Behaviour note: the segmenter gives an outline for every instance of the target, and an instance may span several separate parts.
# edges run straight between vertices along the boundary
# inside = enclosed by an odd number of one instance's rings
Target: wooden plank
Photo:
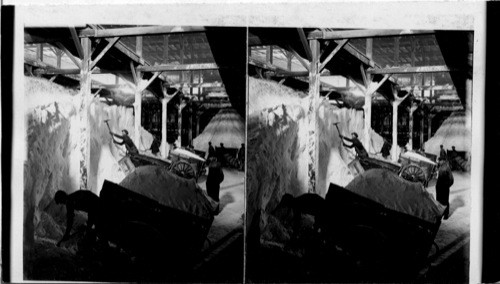
[[[164,35],[163,38],[163,58],[162,63],[164,63],[166,64],[170,61],[168,60],[169,54],[169,35]]]
[[[363,53],[358,50],[353,46],[349,43],[344,46],[344,48],[345,50],[362,62],[362,63],[371,67],[375,67],[375,63],[371,60]],[[336,40],[336,41],[338,45],[340,41]]]
[[[310,61],[312,60],[312,54],[311,49],[309,45],[308,40],[306,36],[303,28],[297,28],[297,29],[302,46],[303,47],[306,54],[306,58]]]
[[[102,37],[113,37],[120,36],[118,37],[129,36],[135,36],[156,35],[163,34],[194,33],[198,33],[205,32],[205,27],[196,27],[160,26],[149,26],[147,27],[137,27],[123,28],[103,29],[81,30],[79,36],[82,37],[93,37],[97,38]]]
[[[131,60],[130,63],[130,72],[132,73],[134,84],[137,85],[139,81],[137,80],[139,80],[137,76],[136,69],[134,66],[134,64]]]
[[[348,39],[358,38],[381,37],[386,37],[406,35],[415,35],[434,34],[434,30],[394,30],[372,29],[367,29],[365,30],[361,29],[356,30],[338,30],[334,31],[330,30],[322,30],[310,32],[308,35],[308,39],[323,39],[327,40]]]
[[[399,65],[399,47],[400,37],[396,37],[395,39],[394,37],[394,65]]]
[[[360,72],[362,76],[363,82],[365,87],[368,88],[370,82],[369,81],[364,67],[363,64],[360,64]]]
[[[58,42],[56,42],[57,47],[61,49],[70,59],[80,70],[81,68],[81,64],[66,48],[62,43]]]
[[[134,140],[134,144],[139,148],[140,146],[141,136],[140,134],[142,118],[142,91],[140,87],[139,88],[138,83],[136,83],[135,95],[134,106],[134,133],[135,131]],[[136,78],[139,83],[142,78],[142,73],[139,71],[137,71]]]
[[[452,69],[445,65],[439,65],[435,66],[429,66],[407,67],[401,67],[379,68],[369,68],[366,72],[373,74],[402,74],[423,73],[446,72],[457,72],[461,70],[457,69]]]
[[[37,61],[43,62],[43,50],[44,44],[42,43],[38,44],[37,43],[36,50],[36,57]]]
[[[309,96],[311,100],[312,109],[310,114],[311,120],[310,128],[313,136],[314,149],[310,149],[312,152],[311,159],[313,171],[310,176],[312,188],[308,188],[310,192],[319,192],[318,182],[317,182],[319,174],[319,117],[318,110],[319,106],[320,90],[321,83],[320,82],[319,60],[320,54],[320,46],[318,40],[310,40],[310,48],[312,52],[311,63],[311,68],[309,74]]]
[[[257,67],[275,72],[277,76],[299,77],[309,76],[309,71],[297,72],[289,71],[281,68],[277,66],[265,63],[256,58],[249,58],[247,62],[251,65],[257,66]]]
[[[319,68],[319,72],[321,72],[325,67],[338,52],[347,44],[348,40],[349,39],[345,39],[340,41],[335,48],[321,64]]]
[[[82,97],[80,109],[80,132],[81,138],[79,142],[81,156],[80,157],[80,189],[91,190],[89,187],[94,182],[88,180],[89,174],[92,171],[90,163],[90,133],[89,112],[89,106],[92,98],[91,93],[91,74],[90,69],[91,53],[91,46],[90,39],[83,38],[80,47],[82,47],[82,62],[80,80],[80,90]]]
[[[80,69],[63,69],[53,68],[46,66],[39,66],[47,69],[36,69],[35,73],[43,75],[76,75],[80,74]],[[115,70],[99,69],[97,70],[93,70],[92,73],[95,74],[116,74],[129,73],[132,71],[128,70]]]
[[[373,38],[367,38],[366,41],[366,56],[371,60],[373,60]]]
[[[121,37],[115,37],[111,39],[110,39],[107,45],[100,53],[92,62],[90,66],[90,70],[92,70],[96,65],[109,50],[117,43],[120,38]]]
[[[266,49],[266,63],[271,64],[272,66],[273,62],[273,46],[267,46]]]
[[[78,57],[81,58],[83,58],[84,54],[83,53],[83,49],[79,38],[75,28],[73,27],[69,27],[70,33],[78,53]]]
[[[310,64],[303,59],[290,45],[288,48],[292,54],[296,57],[303,67],[308,71],[310,70]]]
[[[214,63],[201,63],[199,64],[166,64],[151,66],[141,66],[137,67],[137,70],[144,72],[177,71],[182,71],[205,70],[216,70],[220,68]]]
[[[143,37],[141,36],[137,36],[136,39],[136,53],[141,59],[143,56]]]
[[[293,56],[290,52],[286,52],[287,64],[287,70],[292,71],[292,56]]]

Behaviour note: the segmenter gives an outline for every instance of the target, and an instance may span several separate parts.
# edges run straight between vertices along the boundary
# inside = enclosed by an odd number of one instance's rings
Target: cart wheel
[[[401,172],[400,176],[409,181],[414,182],[420,182],[424,184],[426,180],[425,174],[423,170],[419,166],[411,164],[403,168]]]
[[[185,162],[181,161],[179,161],[172,166],[171,171],[175,174],[181,177],[189,179],[194,178],[196,176],[193,168],[191,165]]]

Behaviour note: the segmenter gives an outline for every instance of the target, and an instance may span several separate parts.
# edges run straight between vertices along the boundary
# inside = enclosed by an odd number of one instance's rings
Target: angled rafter
[[[435,66],[429,66],[407,67],[402,67],[380,68],[369,68],[366,72],[373,74],[404,74],[423,73],[446,72],[455,72],[461,70],[455,69],[451,69],[445,65],[439,65]]]
[[[133,61],[130,61],[130,67],[134,82],[135,86],[136,85],[138,84],[138,80],[139,80],[137,75],[135,65],[134,67]]]
[[[73,27],[69,27],[70,33],[78,53],[79,58],[83,58],[83,49],[81,45],[80,40],[77,33],[75,28]]]
[[[304,68],[308,71],[310,70],[310,64],[303,59],[293,48],[289,46],[288,48],[291,52],[298,60]]]
[[[57,47],[62,50],[79,69],[81,69],[81,64],[66,48],[62,43],[58,42],[56,42]]]
[[[121,37],[116,37],[111,39],[110,39],[107,45],[92,62],[90,68],[90,70],[92,70],[103,56],[117,43],[120,38]]]
[[[293,72],[286,70],[274,65],[263,62],[256,58],[250,57],[248,59],[249,64],[256,66],[260,68],[272,71],[276,73],[276,75],[280,76],[299,77],[304,77],[309,75],[309,71],[297,72]]]
[[[310,48],[308,40],[306,36],[303,28],[297,28],[297,29],[301,43],[303,47],[306,54],[307,59],[310,61],[312,60],[312,55],[311,48]]]
[[[337,41],[337,45],[335,48],[321,64],[319,68],[319,72],[324,69],[324,68],[339,51],[347,44],[348,40],[349,39],[345,39],[338,42]]]

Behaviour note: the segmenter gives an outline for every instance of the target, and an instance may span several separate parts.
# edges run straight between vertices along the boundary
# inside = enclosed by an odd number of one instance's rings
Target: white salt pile
[[[43,232],[43,235],[52,236],[59,235],[49,219],[60,220],[65,220],[65,212],[60,210],[52,210],[44,212],[53,206],[53,198],[56,191],[61,190],[70,193],[80,189],[80,164],[81,154],[80,150],[81,128],[79,109],[81,100],[81,95],[42,78],[25,77],[27,144],[27,154],[24,166],[24,226],[25,246],[28,251],[33,247],[36,232]],[[88,166],[88,189],[95,193],[99,194],[104,178],[119,183],[125,176],[117,162],[124,153],[124,146],[118,146],[112,143],[111,137],[104,120],[109,119],[110,126],[114,132],[120,133],[122,129],[127,129],[133,140],[134,134],[134,124],[133,110],[129,108],[104,105],[94,98],[89,107],[89,124],[85,126],[90,128],[90,162]],[[142,128],[141,139],[141,144],[137,147],[142,150],[149,149],[153,137]]]
[[[271,231],[278,232],[275,222],[268,228],[271,215],[285,193],[296,196],[309,192],[309,170],[310,156],[309,151],[311,143],[319,143],[319,170],[316,174],[316,193],[324,197],[331,182],[341,185],[346,185],[354,178],[354,174],[350,172],[348,165],[355,157],[353,150],[348,150],[343,146],[337,129],[334,123],[338,123],[338,128],[343,135],[350,137],[352,132],[357,132],[363,142],[363,112],[349,109],[340,109],[331,105],[325,101],[321,103],[318,110],[319,138],[317,142],[310,140],[315,138],[310,134],[311,116],[309,112],[309,99],[303,94],[273,82],[249,78],[249,94],[250,100],[248,126],[247,201],[247,224],[251,223],[254,214],[261,212],[259,222],[262,234],[272,241],[274,237]],[[379,152],[383,144],[383,139],[376,133],[372,131],[370,146],[367,150],[372,153]]]
[[[233,109],[221,109],[211,120],[202,133],[193,140],[193,144],[194,148],[201,151],[208,152],[208,142],[211,142],[213,146],[218,147],[222,142],[225,148],[230,148],[239,149],[242,143],[245,143],[245,125],[243,120],[239,114]]]
[[[434,154],[439,155],[440,149],[440,145],[443,145],[446,150],[450,150],[454,145],[457,151],[466,151],[470,156],[471,146],[471,129],[466,128],[466,118],[465,111],[452,113],[442,124],[431,139],[425,142],[425,151]]]

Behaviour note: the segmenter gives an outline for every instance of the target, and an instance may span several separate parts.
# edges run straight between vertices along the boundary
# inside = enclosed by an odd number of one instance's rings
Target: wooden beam
[[[257,67],[275,72],[277,76],[299,77],[304,77],[309,75],[308,71],[295,72],[286,70],[274,65],[268,64],[259,60],[260,59],[254,58],[248,58],[248,63],[251,65],[257,66]]]
[[[143,37],[141,36],[137,36],[136,39],[136,53],[141,59],[143,56]]]
[[[363,82],[365,87],[368,88],[370,82],[369,81],[365,70],[363,64],[360,64],[360,72],[362,76]]]
[[[289,46],[288,48],[292,54],[296,57],[303,67],[308,71],[310,70],[310,64],[303,59],[293,48]]]
[[[44,44],[42,43],[38,44],[37,43],[36,50],[36,57],[37,61],[43,62],[43,50]]]
[[[84,55],[82,46],[80,42],[80,40],[77,33],[75,28],[73,27],[69,27],[70,32],[74,43],[78,53],[78,57],[81,58],[83,58]]]
[[[312,60],[312,55],[308,40],[306,36],[303,28],[297,28],[297,29],[301,43],[303,47],[306,54],[306,58],[310,61]]]
[[[162,72],[155,72],[151,78],[146,82],[146,84],[140,86],[139,91],[141,91],[141,92],[145,90],[161,73]]]
[[[321,72],[333,57],[347,44],[348,40],[349,39],[345,39],[340,41],[335,48],[321,64],[319,68],[319,72]]]
[[[137,85],[139,81],[138,77],[136,72],[137,72],[135,67],[132,61],[130,61],[130,67],[134,82],[135,85]]]
[[[454,72],[461,71],[458,69],[451,69],[445,65],[440,65],[436,66],[429,66],[407,67],[401,67],[379,68],[369,68],[366,72],[373,74],[404,74],[423,73],[446,72]]]
[[[310,32],[308,35],[308,39],[320,39],[329,40],[346,39],[359,38],[382,37],[388,37],[406,35],[415,35],[434,34],[434,30],[392,30],[372,29],[360,30],[338,30],[334,31],[328,30],[322,30]]]
[[[266,63],[271,64],[272,66],[273,62],[273,46],[267,46],[266,49]]]
[[[42,75],[79,75],[80,73],[80,69],[62,69],[45,66],[40,66],[43,67],[36,70],[35,69],[35,73]],[[91,72],[94,74],[116,74],[129,73],[132,71],[128,70],[115,70],[99,69],[95,69]]]
[[[107,45],[100,53],[92,62],[90,68],[91,71],[96,65],[109,50],[117,43],[120,38],[121,37],[115,37],[111,39],[110,39]]]
[[[312,51],[311,58],[311,68],[309,74],[309,95],[312,108],[308,114],[311,118],[310,130],[310,135],[313,135],[309,139],[313,138],[313,144],[314,148],[310,147],[309,151],[311,152],[311,163],[309,167],[313,169],[310,178],[310,184],[312,187],[308,191],[318,193],[323,190],[318,187],[319,173],[319,131],[320,133],[319,124],[319,113],[318,113],[320,93],[320,74],[319,70],[320,62],[319,63],[320,55],[320,46],[318,40],[310,40],[310,50]]]
[[[344,49],[350,53],[352,55],[362,62],[362,63],[371,67],[375,67],[375,65],[374,61],[369,59],[366,55],[355,48],[355,47],[348,43],[348,44],[345,45]],[[336,40],[336,41],[338,45],[340,41]]]
[[[82,37],[113,37],[134,36],[157,35],[161,34],[192,33],[198,33],[205,32],[205,27],[192,27],[158,26],[149,26],[147,27],[138,27],[124,28],[102,29],[88,29],[80,31],[79,36]]]
[[[66,48],[62,43],[58,42],[56,42],[57,47],[61,49],[70,59],[80,70],[81,68],[81,64]]]
[[[395,37],[394,40],[394,65],[399,65],[399,47],[400,39],[399,37]]]
[[[167,64],[169,63],[168,56],[169,58],[169,35],[164,35],[163,38],[163,58],[162,63]]]
[[[216,70],[220,68],[214,63],[202,63],[200,64],[166,64],[151,66],[141,66],[137,67],[137,70],[144,72],[152,72],[177,71],[182,71],[205,70]]]
[[[80,189],[88,190],[97,189],[92,187],[94,181],[88,180],[90,171],[92,171],[90,161],[90,133],[89,112],[89,108],[92,97],[91,94],[91,74],[90,69],[91,53],[91,46],[90,39],[86,38],[81,40],[81,45],[78,43],[82,49],[82,62],[80,80],[80,90],[82,98],[80,109],[81,110],[80,125],[81,138],[79,142],[81,156],[80,157]]]

